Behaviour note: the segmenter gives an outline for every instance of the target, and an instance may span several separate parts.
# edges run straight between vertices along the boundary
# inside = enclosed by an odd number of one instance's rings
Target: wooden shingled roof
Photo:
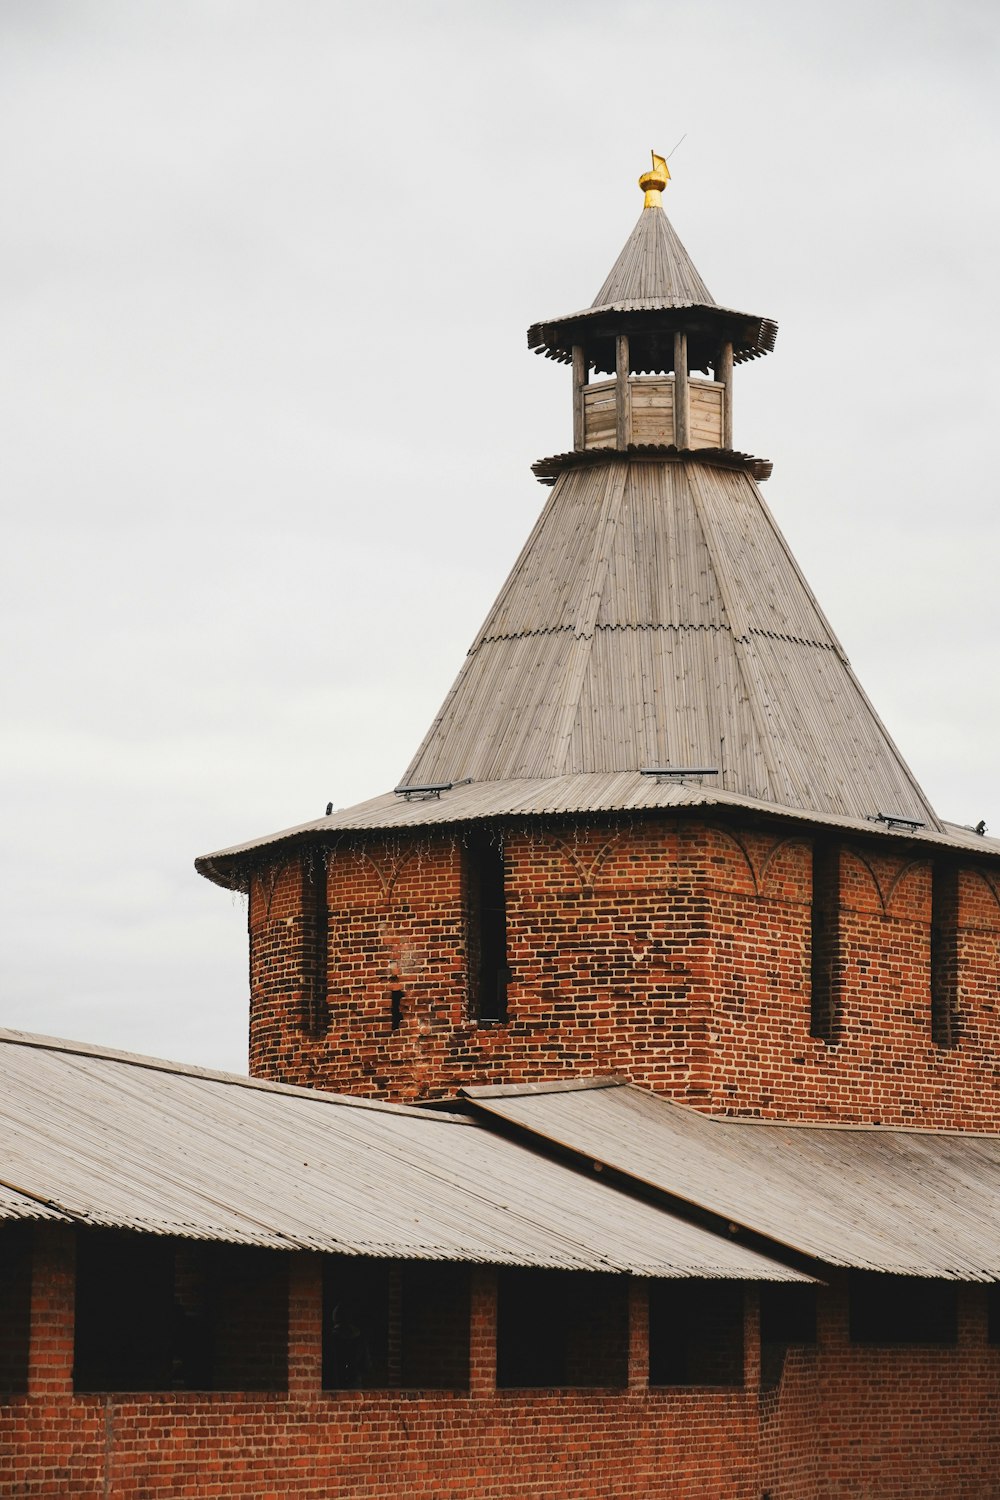
[[[646,206],[591,306],[565,316],[536,323],[528,331],[528,347],[562,363],[571,360],[573,343],[585,343],[595,369],[613,371],[614,364],[607,337],[618,327],[631,333],[638,352],[653,323],[660,332],[683,327],[688,332],[695,355],[692,367],[703,368],[711,361],[719,336],[732,339],[736,363],[768,353],[773,349],[778,327],[772,320],[718,306],[661,206]],[[635,368],[659,368],[641,361]]]
[[[632,232],[592,304],[592,311],[604,310],[626,303],[654,308],[704,306],[716,306],[715,302],[689,255],[661,207],[652,206],[644,208]]]
[[[308,824],[205,856],[197,867],[212,880],[239,885],[249,855],[267,845],[330,832],[507,817],[718,804],[891,834],[906,826],[923,838],[961,844],[967,836],[943,825],[866,697],[754,483],[771,466],[729,450],[625,449],[587,449],[540,462],[535,473],[554,485],[549,500],[419,749],[392,793]],[[648,203],[590,309],[529,329],[529,345],[558,360],[570,360],[575,343],[583,341],[587,365],[616,370],[615,334],[628,334],[630,370],[670,369],[675,331],[687,334],[689,368],[705,368],[719,357],[720,339],[733,341],[733,360],[752,358],[774,347],[775,324],[716,305],[658,202]],[[710,773],[682,789],[642,774],[658,767]],[[431,801],[409,800],[420,789],[430,789]]]
[[[560,477],[531,536],[469,652],[458,678],[401,782],[405,785],[635,771],[660,766],[714,768],[713,787],[784,808],[863,819],[892,812],[939,831],[936,815],[864,694],[750,475],[690,459],[680,463],[637,461],[569,470]]]

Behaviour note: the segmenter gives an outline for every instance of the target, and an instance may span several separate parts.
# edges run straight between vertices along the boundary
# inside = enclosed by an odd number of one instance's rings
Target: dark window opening
[[[469,971],[470,1013],[482,1024],[501,1024],[507,1020],[507,995],[509,976],[507,961],[507,920],[504,851],[500,845],[481,835],[472,835],[466,850],[465,877],[467,912],[467,944]]]
[[[678,1280],[651,1282],[649,1318],[649,1381],[652,1386],[742,1386],[744,1379],[743,1285],[722,1280]]]
[[[870,1272],[854,1271],[850,1277],[850,1335],[852,1342],[860,1344],[954,1344],[957,1339],[957,1293],[954,1283],[929,1279]]]
[[[467,1389],[469,1381],[469,1283],[467,1267],[448,1263],[387,1261],[354,1258],[329,1260],[325,1266],[323,1308],[323,1387],[329,1390],[362,1389]]]
[[[810,1035],[831,1044],[839,1041],[842,960],[840,930],[839,850],[836,845],[817,840],[813,847],[812,865],[811,938],[810,961]]]
[[[931,1033],[934,1044],[941,1048],[951,1048],[957,1045],[959,1038],[959,988],[958,869],[950,864],[935,862],[932,875],[931,956]]]
[[[102,1230],[79,1231],[77,1242],[74,1383],[77,1391],[282,1390],[287,1386],[287,1261],[280,1252]]]
[[[994,1283],[987,1288],[987,1338],[990,1345],[1000,1345],[1000,1284]]]
[[[817,1301],[815,1287],[801,1284],[761,1283],[760,1296],[761,1384],[766,1389],[771,1389],[780,1383],[786,1355],[791,1347],[813,1346],[816,1342],[816,1323]]]
[[[390,1026],[393,1031],[399,1030],[402,1025],[402,1006],[405,992],[400,988],[392,988],[390,992]]]
[[[302,1026],[307,1035],[318,1038],[326,1035],[329,1028],[328,973],[330,915],[328,902],[327,867],[325,850],[308,850],[302,858],[302,965]]]
[[[8,1223],[0,1226],[0,1397],[27,1392],[28,1383],[30,1318],[32,1225],[28,1223]]]
[[[627,1383],[628,1339],[627,1279],[595,1273],[506,1268],[498,1273],[497,1348],[497,1386],[504,1388],[571,1387],[623,1388]]]

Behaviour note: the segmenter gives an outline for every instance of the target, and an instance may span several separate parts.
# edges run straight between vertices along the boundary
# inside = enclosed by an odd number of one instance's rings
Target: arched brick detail
[[[794,835],[774,843],[761,861],[758,879],[758,889],[761,895],[783,896],[787,899],[802,901],[805,894],[805,884],[810,878],[811,841],[799,835]]]
[[[926,910],[926,920],[930,920],[931,880],[931,862],[926,859],[914,859],[904,863],[892,879],[885,893],[885,911],[891,915],[895,906],[903,906],[909,903],[911,910],[923,906]]]
[[[1000,928],[1000,890],[995,882],[982,870],[972,867],[965,867],[960,872],[960,920],[965,924]]]
[[[627,886],[644,885],[661,889],[680,878],[681,872],[676,828],[664,822],[651,822],[631,824],[616,831],[602,843],[593,857],[586,873],[585,885],[591,888],[614,888],[622,884]]]
[[[250,876],[248,894],[248,921],[251,931],[268,922],[276,915],[288,915],[297,908],[299,896],[300,868],[298,861],[284,860],[263,864]]]
[[[732,882],[736,889],[744,888],[752,895],[759,894],[757,872],[747,844],[729,828],[715,824],[702,824],[698,830],[697,843],[702,845],[706,876],[712,884],[727,884],[720,876],[720,850],[727,869],[734,877],[738,870],[740,878]],[[687,839],[687,847],[691,849],[693,840]]]
[[[872,864],[854,848],[847,846],[842,849],[841,868],[841,891],[843,904],[854,909],[876,911],[883,916],[886,912],[885,896],[878,876]]]

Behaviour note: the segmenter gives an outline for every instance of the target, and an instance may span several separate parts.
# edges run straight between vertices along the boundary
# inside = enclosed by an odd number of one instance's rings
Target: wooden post
[[[574,345],[572,349],[573,393],[573,449],[580,452],[586,448],[586,418],[585,395],[588,378],[588,370],[584,345]]]
[[[674,403],[674,426],[675,444],[680,449],[687,449],[689,445],[689,397],[687,333],[677,331],[674,336],[674,366],[675,380]]]
[[[731,450],[733,445],[732,420],[733,356],[733,345],[731,340],[726,340],[721,345],[718,361],[715,372],[715,379],[723,384],[722,417],[722,448]]]
[[[631,440],[631,401],[629,342],[627,335],[618,333],[616,340],[616,447],[623,450]]]

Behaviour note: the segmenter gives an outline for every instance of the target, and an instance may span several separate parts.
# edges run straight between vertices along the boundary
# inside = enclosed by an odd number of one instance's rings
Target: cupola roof
[[[661,206],[655,202],[644,207],[634,228],[591,306],[591,312],[610,311],[626,306],[632,309],[657,309],[699,307],[713,307],[717,305]]]
[[[645,192],[644,210],[590,307],[566,316],[534,324],[528,330],[529,348],[564,363],[571,361],[573,345],[585,345],[589,363],[599,371],[614,372],[613,338],[618,331],[630,332],[639,357],[633,369],[662,368],[655,355],[663,336],[680,328],[692,337],[692,368],[707,368],[720,338],[731,339],[736,364],[766,354],[774,348],[778,327],[772,320],[717,305],[661,205],[661,191],[669,177],[664,159],[653,153],[654,170],[638,179]]]

